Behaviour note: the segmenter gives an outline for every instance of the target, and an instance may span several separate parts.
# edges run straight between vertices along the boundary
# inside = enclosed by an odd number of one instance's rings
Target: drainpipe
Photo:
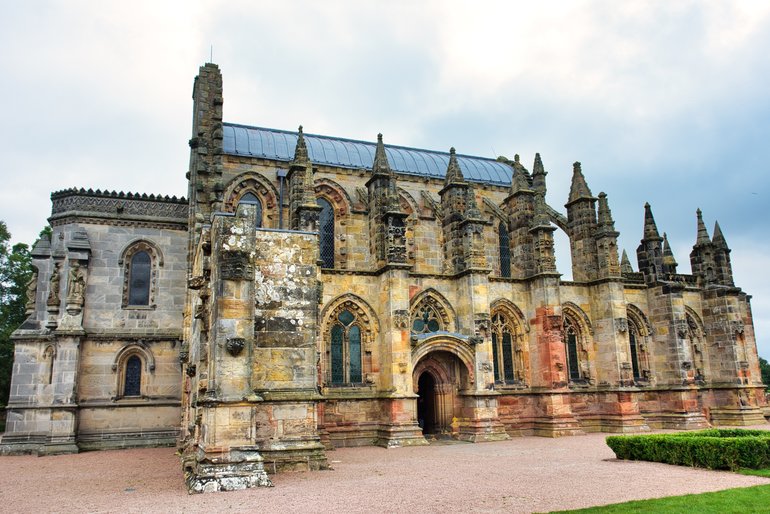
[[[284,180],[287,175],[287,171],[283,169],[277,169],[276,173],[279,180],[279,229],[283,229],[283,209],[284,187]]]

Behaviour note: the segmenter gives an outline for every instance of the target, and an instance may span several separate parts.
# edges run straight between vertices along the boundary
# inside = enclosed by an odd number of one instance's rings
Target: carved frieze
[[[243,338],[228,338],[225,344],[225,348],[231,356],[236,357],[242,352],[245,346],[246,340]]]

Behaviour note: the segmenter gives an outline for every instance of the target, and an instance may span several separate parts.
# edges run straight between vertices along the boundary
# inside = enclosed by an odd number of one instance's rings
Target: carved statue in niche
[[[85,281],[85,275],[78,261],[73,261],[70,268],[68,278],[68,289],[67,302],[68,306],[72,305],[78,308],[82,307],[84,303]]]
[[[27,301],[25,306],[27,315],[31,314],[35,311],[37,288],[38,274],[37,270],[33,270],[32,276],[26,285],[26,297]]]
[[[54,266],[49,283],[50,287],[49,292],[47,299],[47,306],[58,306],[60,303],[59,290],[60,292],[60,264],[56,263]]]

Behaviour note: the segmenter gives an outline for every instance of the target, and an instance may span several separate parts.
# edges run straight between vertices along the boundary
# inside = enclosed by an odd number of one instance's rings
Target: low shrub
[[[757,469],[770,467],[770,432],[758,430],[718,429],[710,429],[701,431],[667,434],[608,436],[606,442],[619,459],[649,461],[714,469],[723,469],[736,470],[740,468],[748,468]]]

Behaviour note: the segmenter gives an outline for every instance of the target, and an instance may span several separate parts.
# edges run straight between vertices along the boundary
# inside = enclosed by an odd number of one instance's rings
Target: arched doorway
[[[424,434],[432,434],[436,433],[436,381],[433,376],[429,371],[425,371],[420,374],[418,381],[418,393],[417,410],[418,424],[422,429]]]
[[[430,352],[419,359],[414,369],[413,376],[414,391],[417,395],[417,420],[422,429],[424,435],[453,434],[457,429],[456,423],[462,416],[462,399],[460,392],[469,388],[469,375],[466,365],[454,354],[448,351],[437,350]]]

